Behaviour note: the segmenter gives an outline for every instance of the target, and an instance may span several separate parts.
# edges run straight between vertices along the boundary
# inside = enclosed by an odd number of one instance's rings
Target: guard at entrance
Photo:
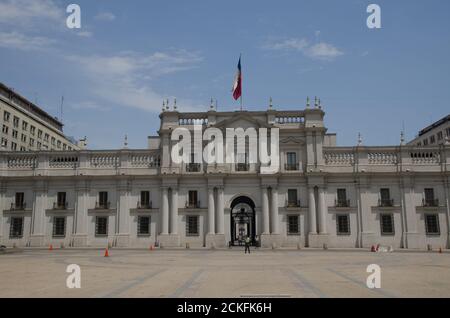
[[[245,254],[246,254],[248,250],[249,255],[250,253],[250,247],[251,241],[249,236],[248,235],[245,239]]]

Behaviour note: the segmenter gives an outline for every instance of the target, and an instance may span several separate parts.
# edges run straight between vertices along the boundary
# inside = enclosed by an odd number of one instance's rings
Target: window
[[[56,141],[55,137],[52,137],[51,139],[51,143],[54,147],[56,143]]]
[[[286,166],[286,170],[297,170],[297,162],[296,153],[294,152],[288,152],[286,155],[286,159],[287,163]]]
[[[24,218],[22,217],[11,217],[10,230],[10,238],[21,238],[23,235],[23,228]]]
[[[393,206],[393,200],[390,199],[390,189],[388,188],[384,188],[380,189],[380,206],[386,207],[387,206]]]
[[[27,138],[25,134],[21,134],[21,140],[22,142],[26,142]]]
[[[11,149],[12,151],[16,151],[17,149],[17,144],[15,142],[11,142]]]
[[[140,200],[140,207],[143,208],[149,208],[151,207],[150,198],[150,192],[148,191],[141,191]]]
[[[349,206],[349,202],[347,200],[346,189],[342,188],[338,189],[337,190],[337,202],[336,206],[339,207],[347,207]]]
[[[150,235],[150,216],[138,216],[138,222],[137,226],[138,226],[137,230],[137,234],[143,236],[145,235],[146,236]]]
[[[287,218],[288,218],[287,227],[287,234],[290,235],[298,235],[300,234],[299,217],[298,215],[288,215]]]
[[[3,124],[2,131],[4,134],[8,134],[9,129],[8,126],[4,125]]]
[[[97,216],[96,218],[95,229],[95,235],[98,236],[107,236],[108,232],[108,217],[101,216]]]
[[[30,126],[30,134],[34,136],[35,134],[35,129],[37,129],[33,126]]]
[[[437,206],[438,204],[437,200],[435,198],[434,193],[434,189],[432,188],[425,188],[424,191],[425,197],[424,202],[424,206]]]
[[[188,196],[188,203],[189,207],[198,207],[197,195],[197,191],[195,190],[190,190]]]
[[[67,145],[65,144],[63,144],[62,148],[63,146],[63,150],[66,150],[67,149]]]
[[[1,142],[1,147],[2,147],[6,148],[7,146],[8,141],[7,140],[6,138],[2,137]]]
[[[22,146],[20,148],[21,153],[22,152],[26,151],[26,148]]]
[[[57,143],[57,148],[61,148],[61,141],[58,140]]]
[[[434,136],[430,136],[430,144],[434,144],[435,142],[435,136],[433,135]]]
[[[429,235],[440,235],[439,220],[438,214],[426,214],[425,216],[425,220],[426,234]]]
[[[394,222],[393,215],[391,214],[382,214],[380,215],[381,233],[383,235],[393,235],[395,234],[394,227]]]
[[[15,116],[14,115],[13,122],[13,126],[16,128],[20,127],[19,126],[19,118]]]
[[[449,138],[450,136],[450,128],[447,128],[446,130],[446,134]]]
[[[29,142],[30,147],[34,147],[35,140],[32,138],[31,139],[30,137]]]
[[[199,234],[199,217],[197,216],[187,216],[186,219],[186,236],[198,236]]]
[[[57,195],[57,207],[60,208],[64,208],[64,210],[67,206],[66,199],[66,192],[58,192]]]
[[[24,197],[24,193],[22,192],[17,192],[15,195],[15,208],[18,209],[23,209],[25,206]]]
[[[38,136],[37,134],[38,138],[38,139],[42,139],[42,134],[43,134],[42,130],[38,130]]]
[[[428,145],[428,139],[425,138],[423,141],[423,145],[426,146]]]
[[[443,139],[443,132],[441,131],[442,132],[438,132],[437,135],[437,140],[440,141]]]
[[[349,235],[351,234],[350,227],[350,220],[349,215],[345,214],[341,214],[336,216],[337,230],[337,235]]]
[[[37,149],[39,149],[40,150],[42,146],[42,143],[41,142],[37,142]]]
[[[54,217],[53,220],[53,237],[65,237],[66,218],[64,217]]]
[[[24,121],[22,123],[22,130],[26,131],[28,127],[28,123]]]
[[[295,207],[299,206],[297,196],[297,189],[288,189],[288,207]]]
[[[109,208],[108,196],[108,192],[102,191],[103,192],[99,192],[99,197],[98,208],[107,209]]]
[[[44,136],[44,141],[47,142],[49,141],[49,134],[46,133]]]
[[[9,122],[10,117],[10,113],[6,111],[4,111],[4,120],[5,122]]]
[[[18,131],[13,129],[12,133],[12,137],[16,139],[18,138]]]

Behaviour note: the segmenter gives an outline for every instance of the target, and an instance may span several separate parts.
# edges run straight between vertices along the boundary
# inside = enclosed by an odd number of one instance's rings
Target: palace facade
[[[78,150],[74,151],[0,152],[0,243],[7,246],[54,247],[110,246],[147,248],[152,245],[164,247],[223,247],[240,244],[245,236],[249,236],[264,247],[312,247],[367,248],[375,244],[389,245],[395,248],[423,249],[428,246],[449,248],[450,147],[448,143],[430,147],[410,145],[367,147],[360,144],[353,147],[336,147],[336,135],[328,134],[324,122],[324,112],[321,106],[308,107],[304,110],[278,111],[270,107],[265,111],[216,112],[213,108],[206,112],[187,113],[166,109],[160,114],[161,124],[158,136],[149,139],[149,149],[139,150],[124,149],[109,151]],[[212,164],[200,163],[174,164],[171,159],[171,131],[180,126],[193,130],[194,124],[207,128],[279,128],[280,170],[275,173],[261,173],[259,164],[243,162],[235,164]]]

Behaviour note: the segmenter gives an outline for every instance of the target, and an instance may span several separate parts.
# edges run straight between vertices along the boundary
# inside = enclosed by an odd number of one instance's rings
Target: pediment
[[[245,129],[251,127],[258,129],[256,128],[272,128],[273,126],[268,124],[265,122],[259,119],[253,117],[245,113],[239,113],[225,120],[224,120],[213,126],[220,129],[225,128],[241,128]]]
[[[296,137],[290,136],[288,137],[280,138],[280,144],[295,144],[304,145],[305,143],[303,139],[299,137]]]

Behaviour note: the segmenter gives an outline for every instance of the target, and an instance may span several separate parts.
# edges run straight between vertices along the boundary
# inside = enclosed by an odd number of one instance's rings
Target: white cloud
[[[190,69],[196,66],[202,59],[198,54],[182,50],[170,53],[157,52],[149,55],[145,55],[134,52],[124,52],[120,54],[108,56],[92,55],[94,56],[71,56],[67,58],[73,63],[77,63],[82,70],[92,83],[93,93],[104,100],[121,106],[137,108],[149,111],[160,111],[163,98],[167,97],[159,94],[151,87],[151,81],[163,75],[171,74],[177,72]],[[182,102],[184,111],[195,109],[199,106],[191,101],[186,100]]]
[[[295,51],[300,52],[304,55],[310,58],[315,59],[322,60],[326,60],[330,61],[344,54],[340,49],[329,43],[322,42],[311,44],[305,39],[292,38],[279,41],[269,41],[264,44],[262,48],[267,50],[286,51]]]
[[[116,19],[116,17],[113,13],[109,12],[101,12],[95,16],[95,19],[101,21],[112,21]]]
[[[80,31],[75,33],[77,34],[77,35],[81,37],[86,37],[86,38],[94,36],[93,35],[93,33],[89,31]]]
[[[54,1],[50,0],[30,1],[32,0],[2,0],[0,3],[0,23],[4,23],[18,25],[28,25],[37,22],[41,22],[45,20],[64,22],[64,15],[63,10],[56,5]]]
[[[322,42],[313,45],[305,49],[304,54],[312,58],[324,60],[332,60],[337,57],[343,55],[343,52],[339,50],[339,49],[332,45],[327,43]]]
[[[92,101],[83,101],[81,102],[73,103],[69,104],[69,107],[76,110],[80,110],[84,109],[102,111],[106,111],[111,109],[105,106],[104,106]]]
[[[56,41],[45,37],[35,36],[29,36],[18,32],[12,31],[14,32],[0,32],[0,47],[11,48],[28,51],[33,50],[46,50],[54,44],[56,43]]]

